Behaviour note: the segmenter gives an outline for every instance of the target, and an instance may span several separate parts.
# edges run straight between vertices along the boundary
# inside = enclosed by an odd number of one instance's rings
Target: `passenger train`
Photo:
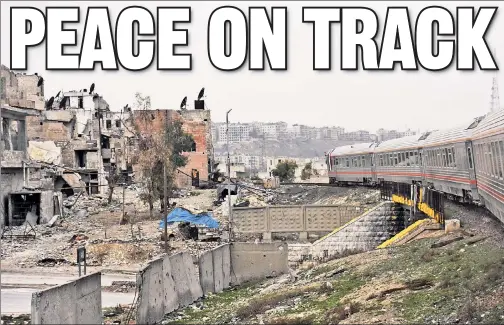
[[[463,126],[445,130],[438,130],[417,135],[379,142],[354,144],[335,148],[327,154],[329,182],[333,184],[348,185],[376,185],[383,181],[421,184],[445,193],[450,199],[484,206],[504,224],[504,110],[479,117]]]

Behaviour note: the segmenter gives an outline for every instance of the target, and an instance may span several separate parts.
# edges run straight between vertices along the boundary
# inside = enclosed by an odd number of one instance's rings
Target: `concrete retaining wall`
[[[102,324],[101,283],[101,273],[97,272],[80,278],[72,282],[36,292],[32,294],[31,309],[31,324]]]
[[[289,243],[288,246],[288,259],[289,263],[293,263],[301,261],[303,256],[305,256],[311,254],[311,249],[312,245],[311,244]]]
[[[331,233],[312,244],[311,253],[314,257],[324,257],[324,250],[326,255],[330,256],[346,249],[355,250],[369,250],[373,249],[399,232],[404,229],[404,215],[403,208],[399,204],[391,202],[383,202],[374,208],[348,223],[342,227],[335,230]]]
[[[288,247],[286,243],[263,243],[259,244],[249,243],[231,243],[231,285],[239,285],[248,281],[277,276],[288,272]]]

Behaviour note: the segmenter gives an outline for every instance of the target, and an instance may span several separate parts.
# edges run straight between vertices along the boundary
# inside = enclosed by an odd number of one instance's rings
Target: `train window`
[[[496,176],[501,178],[502,176],[502,170],[500,154],[499,148],[499,144],[496,140],[493,144],[494,144],[495,152],[496,171]]]
[[[442,161],[443,167],[447,167],[448,166],[447,159],[447,152],[446,148],[442,149],[441,148],[442,156],[443,160]]]
[[[406,163],[405,153],[403,152],[401,153],[403,164],[404,166]]]
[[[489,173],[490,168],[488,167],[490,166],[488,156],[488,150],[486,142],[484,145],[483,143],[484,157],[484,169],[486,174],[488,175]]]
[[[492,150],[494,159],[495,167],[495,176],[498,177],[502,177],[502,169],[501,164],[499,151],[498,142],[493,142],[491,143],[492,147]]]
[[[447,151],[448,163],[448,167],[453,167],[453,163],[452,152],[451,148],[447,148],[446,151]]]
[[[498,173],[497,170],[498,170],[497,165],[496,155],[495,148],[495,144],[496,143],[492,142],[490,144],[490,149],[492,157],[492,163],[493,167],[492,172],[493,172],[493,176],[496,177]]]
[[[420,152],[415,152],[415,158],[416,164],[417,166],[421,166],[422,164],[422,153]]]
[[[496,141],[495,144],[495,148],[496,156],[498,177],[501,178],[502,178],[503,173],[502,170],[502,162],[501,153],[499,145],[499,142]]]
[[[473,168],[473,164],[472,157],[471,148],[468,147],[467,149],[469,164],[469,168],[471,169]]]
[[[500,176],[501,178],[503,177],[503,173],[502,169],[504,169],[503,162],[504,149],[504,145],[503,141],[498,141],[500,153],[499,156],[500,160],[501,172]]]
[[[401,164],[402,162],[402,158],[401,160],[402,156],[401,153],[396,154],[398,155],[398,164]]]
[[[410,159],[409,154],[409,152],[406,152],[405,154],[406,162],[406,166],[410,166],[409,157]]]
[[[398,157],[399,155],[400,154],[396,153],[394,155],[394,166],[398,166],[399,162],[399,158]]]
[[[452,151],[453,167],[455,168],[457,167],[456,162],[456,158],[455,149],[456,148],[452,147]]]
[[[495,169],[494,156],[492,150],[492,143],[488,143],[488,156],[490,161],[490,165],[491,169],[490,170],[490,174],[491,176],[495,176]]]
[[[362,167],[366,167],[366,165],[365,162],[366,164],[365,157],[365,156],[361,156],[362,163]]]

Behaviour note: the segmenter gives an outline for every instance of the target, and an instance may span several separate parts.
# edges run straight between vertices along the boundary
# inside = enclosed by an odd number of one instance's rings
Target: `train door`
[[[467,160],[467,164],[469,173],[470,185],[471,193],[465,193],[464,199],[468,198],[469,200],[474,201],[479,201],[479,197],[477,189],[476,171],[476,167],[474,161],[474,155],[473,146],[471,141],[465,141],[465,153],[463,156]]]
[[[419,148],[418,153],[419,157],[418,164],[420,170],[421,178],[420,176],[421,180],[419,180],[423,183],[425,183],[425,173],[426,175],[425,164],[426,166],[423,150],[422,148]]]
[[[376,167],[377,162],[376,159],[375,155],[374,153],[370,155],[371,171],[371,181],[373,184],[377,184]]]

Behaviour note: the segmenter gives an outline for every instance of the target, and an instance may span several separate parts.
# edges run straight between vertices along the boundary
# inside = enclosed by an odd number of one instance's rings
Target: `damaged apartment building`
[[[211,116],[210,111],[204,109],[204,105],[195,103],[196,110],[172,110],[168,109],[148,110],[134,111],[134,120],[139,129],[139,132],[143,134],[156,133],[162,130],[165,126],[167,120],[177,120],[181,122],[183,131],[193,137],[193,143],[191,151],[182,153],[188,157],[187,165],[178,170],[176,182],[177,186],[181,188],[187,188],[194,185],[193,180],[195,178],[203,182],[198,185],[202,185],[208,180],[210,175],[213,170],[214,158],[211,130]],[[145,123],[142,114],[146,114],[150,116],[149,123]],[[134,165],[135,175],[140,173],[139,167]]]
[[[43,86],[38,75],[15,74],[2,65],[1,69],[0,106],[1,121],[0,126],[0,162],[1,166],[0,189],[0,225],[3,230],[5,227],[22,225],[29,215],[31,223],[47,223],[54,215],[59,213],[61,206],[61,196],[54,192],[54,178],[58,175],[58,170],[51,168],[45,168],[43,164],[32,159],[27,136],[27,127],[29,118],[37,117],[44,108]]]

